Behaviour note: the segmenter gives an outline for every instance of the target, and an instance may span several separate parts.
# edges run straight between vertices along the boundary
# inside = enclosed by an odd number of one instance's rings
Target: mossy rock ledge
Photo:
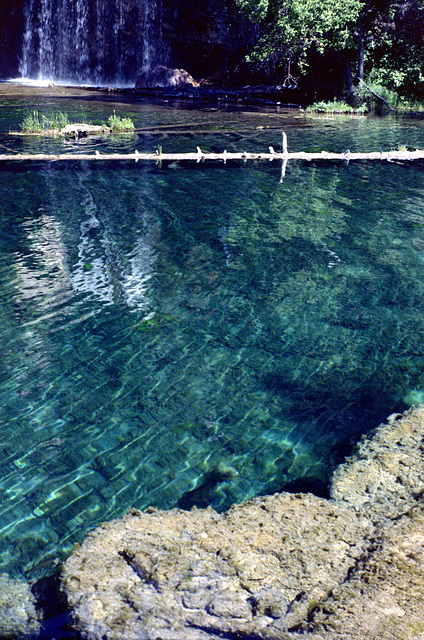
[[[315,640],[424,640],[424,404],[400,416],[394,415],[358,444],[357,452],[334,472],[329,501],[310,494],[282,493],[250,500],[219,515],[211,509],[132,512],[92,531],[61,567],[60,589],[67,599],[73,628],[78,636],[92,640],[201,640],[214,639],[299,640],[306,637]]]

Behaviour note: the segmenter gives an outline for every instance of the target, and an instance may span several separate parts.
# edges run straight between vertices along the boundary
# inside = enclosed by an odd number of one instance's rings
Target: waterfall
[[[25,0],[23,45],[19,70],[22,77],[37,80],[77,84],[111,84],[118,85],[133,84],[137,76],[157,64],[166,64],[166,49],[161,38],[161,0]]]

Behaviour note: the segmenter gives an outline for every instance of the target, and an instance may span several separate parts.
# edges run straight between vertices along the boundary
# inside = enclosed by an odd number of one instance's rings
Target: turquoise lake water
[[[424,163],[290,163],[282,183],[280,163],[175,164],[66,162],[1,165],[0,178],[0,398],[1,444],[0,571],[26,578],[44,574],[98,523],[122,515],[128,508],[212,506],[219,511],[250,497],[286,489],[312,490],[323,496],[333,467],[349,453],[361,434],[377,426],[387,415],[424,399]],[[3,84],[0,88],[0,144],[16,151],[155,151],[193,151],[197,145],[212,151],[266,151],[270,144],[278,150],[285,129],[291,150],[389,150],[401,144],[424,148],[424,121],[409,119],[321,119],[271,106],[254,108],[163,102],[125,102],[123,97],[76,91],[71,95],[32,89],[15,91]],[[72,119],[106,120],[113,111],[134,118],[137,133],[75,142],[15,137],[8,133],[33,109],[70,111]]]

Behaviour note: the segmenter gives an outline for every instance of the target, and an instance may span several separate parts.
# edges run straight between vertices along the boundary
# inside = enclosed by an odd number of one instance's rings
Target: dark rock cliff
[[[86,41],[85,50],[91,52],[86,69],[104,67],[105,77],[114,77],[114,69],[108,67],[116,61],[125,77],[124,82],[132,75],[134,84],[138,74],[142,72],[143,44],[140,39],[149,39],[153,65],[163,65],[185,69],[198,80],[204,79],[224,85],[228,80],[242,82],[245,74],[244,56],[255,39],[255,29],[238,10],[234,0],[186,0],[152,2],[151,12],[140,9],[140,3],[130,0],[124,3],[127,19],[119,38],[119,51],[115,51],[116,43],[113,39],[111,30],[119,28],[115,14],[116,2],[102,0],[100,12],[96,2],[91,8],[80,36]],[[28,9],[30,0],[3,0],[1,8],[0,33],[0,78],[19,77],[19,61],[23,58],[25,23],[24,14]],[[40,23],[41,4],[34,2],[32,7],[33,33],[31,37],[31,51],[26,51],[30,61],[28,72],[38,75],[37,50],[39,46],[39,37],[47,38],[42,32],[47,26]],[[62,25],[62,29],[55,35],[53,57],[59,55],[60,43],[56,38],[71,36],[66,30],[66,25]],[[109,16],[111,24],[102,26],[103,39],[99,42],[96,24],[103,14]],[[76,72],[70,55],[66,77],[73,78]],[[54,14],[56,4],[52,2],[50,7]],[[128,19],[135,14],[132,22]],[[56,29],[56,24],[49,29]]]
[[[233,0],[201,0],[201,2],[193,0],[170,2],[170,0],[163,0],[163,37],[169,46],[171,58],[170,62],[173,66],[182,67],[197,79],[222,84],[229,82],[242,82],[250,78],[243,60],[256,37],[255,27],[240,13]]]
[[[19,58],[21,51],[21,45],[23,34],[23,4],[22,0],[2,0],[1,8],[0,31],[0,78],[16,77],[18,75],[19,63]]]

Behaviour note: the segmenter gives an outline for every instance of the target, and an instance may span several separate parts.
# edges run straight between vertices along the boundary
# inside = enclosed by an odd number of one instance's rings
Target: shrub
[[[306,110],[310,112],[323,113],[348,114],[356,115],[354,114],[363,114],[367,111],[367,107],[365,104],[357,105],[351,105],[346,102],[334,100],[335,101],[323,102],[325,101],[316,102],[311,105]]]

